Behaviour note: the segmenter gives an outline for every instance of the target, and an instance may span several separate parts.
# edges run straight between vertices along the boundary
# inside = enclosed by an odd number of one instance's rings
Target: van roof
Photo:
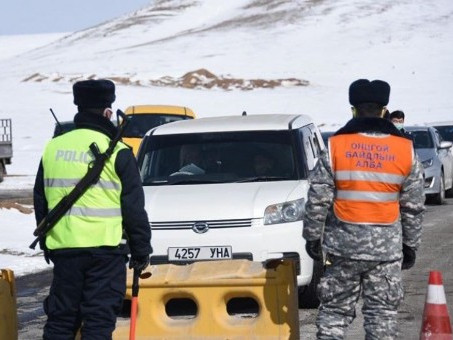
[[[292,130],[312,123],[312,119],[306,115],[284,114],[256,114],[258,115],[232,116],[226,116],[203,118],[192,120],[185,120],[159,126],[152,130],[154,135],[178,134],[212,132],[252,131],[271,130]],[[151,132],[146,133],[150,134]]]
[[[130,106],[125,110],[125,114],[129,115],[130,114],[164,114],[179,115],[183,115],[195,118],[195,114],[190,108],[182,106],[166,105],[133,105],[135,106]]]

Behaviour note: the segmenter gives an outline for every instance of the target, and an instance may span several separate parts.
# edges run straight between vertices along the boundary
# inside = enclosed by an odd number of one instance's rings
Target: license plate
[[[168,248],[168,255],[169,261],[207,260],[232,259],[232,246],[202,246],[200,247],[172,247]]]

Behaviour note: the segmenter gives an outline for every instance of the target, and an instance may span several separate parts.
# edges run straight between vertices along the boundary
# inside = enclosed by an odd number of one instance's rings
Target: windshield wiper
[[[187,176],[183,177],[185,178],[173,179],[169,180],[168,183],[169,185],[182,184],[201,184],[220,183],[224,183],[225,181],[223,180],[213,179],[187,178]]]
[[[277,176],[252,176],[254,177],[249,177],[234,182],[236,183],[251,182],[270,181],[274,181],[289,180],[291,179],[287,177]]]
[[[166,180],[150,180],[152,181],[147,181],[143,182],[143,185],[157,185],[166,184],[169,182]]]

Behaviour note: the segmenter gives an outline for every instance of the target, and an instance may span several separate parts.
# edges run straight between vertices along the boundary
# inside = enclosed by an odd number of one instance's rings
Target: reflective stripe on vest
[[[352,190],[346,191],[348,190],[337,190],[336,198],[341,199],[353,201],[361,201],[378,202],[393,201],[397,200],[399,196],[398,193],[386,193],[371,191],[366,192],[364,191]]]
[[[413,150],[411,141],[404,138],[390,135],[384,136],[375,136],[356,133],[333,136],[329,140],[330,157],[335,180],[336,192],[334,200],[334,210],[336,217],[345,222],[353,224],[374,224],[387,225],[395,223],[399,217],[399,195],[403,183],[411,171],[413,155]]]
[[[72,207],[66,214],[66,216],[74,216],[95,217],[121,217],[121,209],[114,208],[108,209],[98,209],[94,208],[78,207]]]
[[[405,176],[385,173],[372,172],[366,171],[336,171],[335,176],[336,180],[347,180],[368,181],[385,182],[390,183],[397,184],[401,184],[405,181]]]
[[[74,187],[80,180],[81,179],[69,178],[45,178],[44,183],[45,187]],[[122,187],[116,183],[112,181],[99,180],[94,186],[100,188],[104,190],[110,190],[108,189],[118,190]]]
[[[121,182],[115,170],[115,162],[118,152],[126,147],[123,143],[118,143],[112,155],[106,164],[97,183],[89,188],[84,194],[59,221],[47,235],[46,240],[46,246],[52,250],[56,249],[86,247],[113,246],[120,244],[122,233],[121,194]],[[99,132],[87,129],[77,129],[53,139],[46,146],[42,160],[44,172],[44,187],[49,210],[53,208],[64,196],[68,194],[88,171],[88,166],[92,159],[92,155],[89,151],[89,145],[94,141],[102,153],[107,149],[110,139],[105,135]]]

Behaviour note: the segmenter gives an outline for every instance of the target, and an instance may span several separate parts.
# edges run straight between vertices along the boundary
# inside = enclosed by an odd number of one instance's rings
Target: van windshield
[[[294,148],[290,131],[247,131],[243,132],[224,132],[149,136],[139,159],[139,164],[143,185],[164,185],[263,181],[295,180],[299,178],[296,157],[297,152]]]
[[[160,114],[131,114],[133,115],[128,115],[129,121],[127,128],[124,132],[123,137],[130,138],[143,138],[146,132],[155,127],[168,123],[181,120],[188,119],[187,116],[178,115]]]

